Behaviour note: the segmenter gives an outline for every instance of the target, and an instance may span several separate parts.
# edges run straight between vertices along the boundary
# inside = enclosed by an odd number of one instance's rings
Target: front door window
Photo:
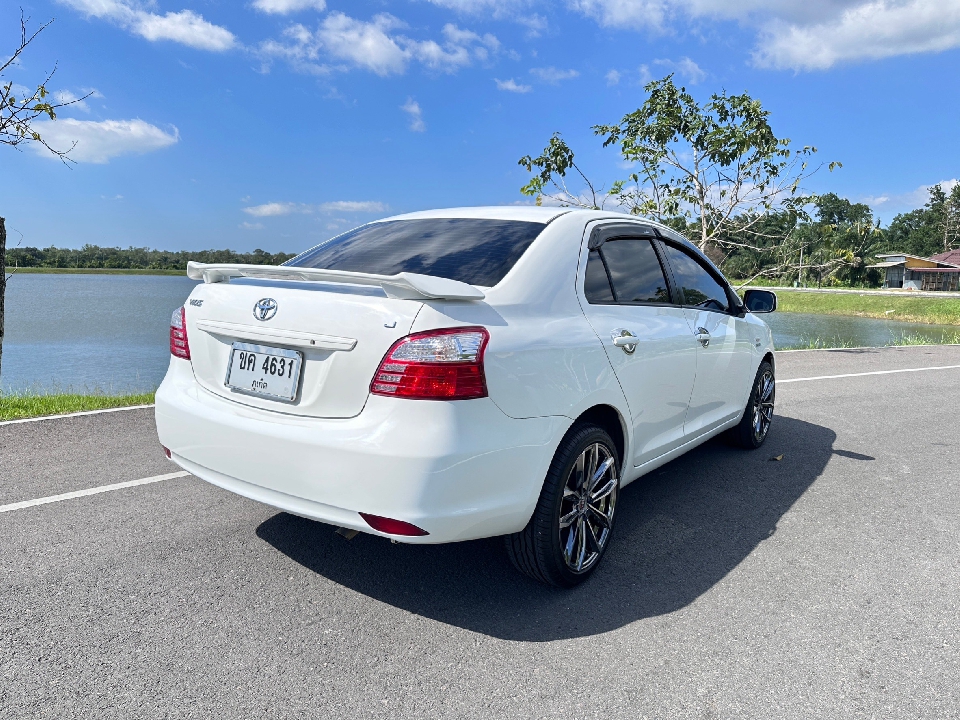
[[[746,377],[751,372],[754,349],[749,323],[731,314],[732,298],[725,285],[689,250],[665,243],[665,253],[681,295],[690,332],[698,339],[697,377],[685,422],[684,431],[686,436],[694,436],[707,432],[735,416],[746,406],[745,390],[750,388],[752,377]]]

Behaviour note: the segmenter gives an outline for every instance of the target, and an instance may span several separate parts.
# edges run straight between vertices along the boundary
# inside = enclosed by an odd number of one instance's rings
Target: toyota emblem
[[[273,298],[263,298],[255,304],[253,312],[255,318],[260,321],[266,321],[272,319],[276,313],[278,308],[278,304]]]

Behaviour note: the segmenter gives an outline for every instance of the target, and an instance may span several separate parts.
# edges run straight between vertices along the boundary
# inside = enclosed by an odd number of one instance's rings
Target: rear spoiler
[[[207,283],[220,283],[234,277],[244,277],[275,280],[338,283],[381,287],[389,298],[416,300],[482,300],[486,295],[475,286],[455,280],[413,273],[401,273],[391,276],[345,271],[271,265],[225,264],[209,264],[190,261],[187,265],[187,274],[189,278]]]

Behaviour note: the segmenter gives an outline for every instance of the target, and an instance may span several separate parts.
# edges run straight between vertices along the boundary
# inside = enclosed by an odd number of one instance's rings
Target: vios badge
[[[272,319],[276,313],[278,308],[278,304],[273,298],[263,298],[255,304],[253,312],[255,318],[260,321],[266,321]]]

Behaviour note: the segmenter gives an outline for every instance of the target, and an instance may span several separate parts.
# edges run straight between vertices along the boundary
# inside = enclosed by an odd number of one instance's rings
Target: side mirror
[[[745,292],[743,300],[747,310],[753,313],[769,313],[774,312],[777,308],[777,297],[774,292],[765,290],[750,289]]]

